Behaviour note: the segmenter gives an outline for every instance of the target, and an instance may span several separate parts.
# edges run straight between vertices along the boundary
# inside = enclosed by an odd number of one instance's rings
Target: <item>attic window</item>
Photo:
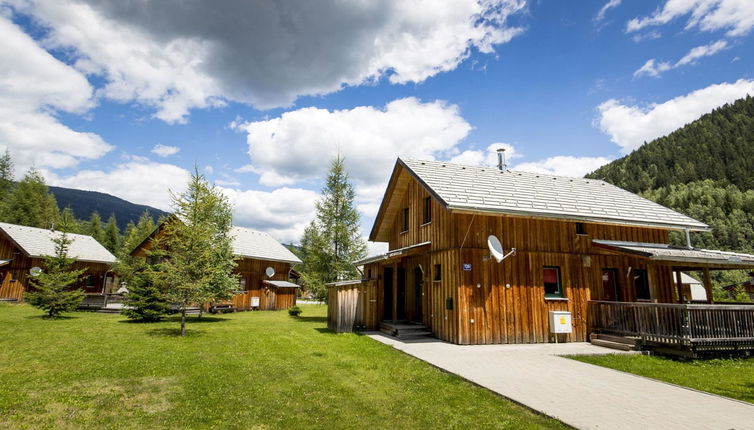
[[[577,235],[585,235],[587,234],[585,226],[585,224],[581,222],[577,222],[575,225]]]
[[[409,208],[404,208],[402,212],[402,228],[401,232],[407,232],[409,229]]]
[[[431,204],[431,197],[427,197],[424,199],[423,210],[423,224],[431,223],[432,219]]]

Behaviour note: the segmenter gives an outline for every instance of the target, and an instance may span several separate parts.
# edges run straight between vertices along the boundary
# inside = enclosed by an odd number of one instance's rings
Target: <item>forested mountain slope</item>
[[[712,233],[694,235],[694,245],[701,247],[754,252],[754,98],[748,97],[726,105],[671,133],[644,145],[627,156],[608,164],[589,174],[588,178],[602,179],[643,196],[709,224],[713,229]],[[674,237],[679,243],[682,238]]]

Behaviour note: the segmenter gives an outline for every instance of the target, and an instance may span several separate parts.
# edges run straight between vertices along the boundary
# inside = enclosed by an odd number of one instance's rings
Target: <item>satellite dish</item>
[[[40,275],[42,273],[42,269],[39,267],[32,267],[30,270],[30,274],[32,277],[36,277]]]
[[[494,235],[489,235],[487,242],[491,255],[498,263],[502,262],[505,258],[516,254],[516,248],[511,248],[511,251],[509,253],[505,254],[501,241]]]
[[[491,255],[498,263],[502,261],[505,255],[502,244],[498,238],[491,234],[488,238],[487,242]]]
[[[265,271],[265,274],[269,277],[271,278],[272,277],[275,275],[275,269],[272,267],[267,267]]]

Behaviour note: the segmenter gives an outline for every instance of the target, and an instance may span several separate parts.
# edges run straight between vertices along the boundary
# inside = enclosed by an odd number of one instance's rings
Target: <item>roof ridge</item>
[[[572,176],[559,175],[548,173],[531,172],[522,170],[515,170],[507,169],[501,172],[519,175],[529,175],[537,177],[541,176],[555,178],[561,178],[571,180],[581,180],[587,183],[592,182],[602,183],[613,186],[622,190],[623,189],[603,180]],[[482,170],[491,170],[495,173],[501,171],[495,166],[487,166],[464,164],[454,162],[437,160],[426,160],[411,158],[399,158],[404,162],[429,163],[456,166],[466,169],[467,168]]]

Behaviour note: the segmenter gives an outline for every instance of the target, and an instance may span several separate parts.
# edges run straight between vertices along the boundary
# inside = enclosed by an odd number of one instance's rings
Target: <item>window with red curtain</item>
[[[543,276],[545,293],[545,297],[563,297],[562,287],[561,289],[560,271],[559,267],[549,266],[545,266],[543,269]]]

